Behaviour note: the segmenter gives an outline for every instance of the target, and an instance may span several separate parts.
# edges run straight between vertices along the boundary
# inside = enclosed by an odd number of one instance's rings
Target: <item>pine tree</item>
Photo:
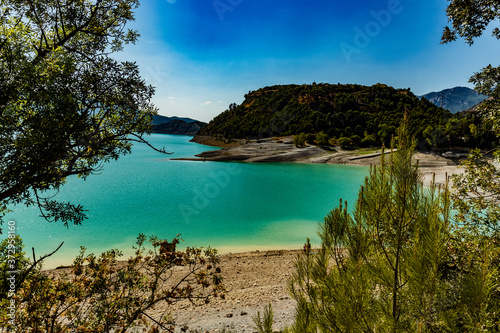
[[[349,213],[348,206],[341,201],[339,207],[329,213],[320,229],[322,244],[316,255],[307,250],[297,258],[296,266],[297,270],[290,282],[291,293],[298,302],[296,320],[293,328],[295,332],[418,332],[447,327],[448,309],[443,296],[450,288],[441,277],[442,265],[447,259],[447,247],[450,237],[450,202],[447,184],[442,190],[433,184],[425,188],[418,171],[418,165],[412,162],[414,142],[408,134],[408,120],[406,116],[398,132],[398,150],[392,153],[387,163],[383,154],[380,166],[371,167],[370,173],[361,189],[353,212]]]

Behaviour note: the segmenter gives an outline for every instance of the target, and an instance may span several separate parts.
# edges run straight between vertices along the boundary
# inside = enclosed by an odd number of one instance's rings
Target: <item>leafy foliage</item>
[[[91,254],[86,255],[83,247],[69,272],[49,273],[42,271],[39,264],[33,263],[36,267],[17,289],[14,298],[16,306],[15,328],[19,331],[50,332],[125,332],[132,327],[148,328],[150,332],[159,332],[160,329],[173,332],[176,323],[169,309],[171,305],[183,300],[199,303],[207,303],[211,297],[224,296],[225,290],[223,286],[217,251],[213,249],[188,248],[184,251],[176,250],[180,239],[174,238],[171,242],[153,237],[147,238],[142,234],[138,237],[135,255],[126,262],[117,261],[122,254],[117,250],[110,250],[98,256]],[[9,302],[9,298],[3,298],[0,302],[0,326],[8,329],[14,328],[9,321],[7,306]],[[147,240],[153,248],[149,250],[145,247]],[[153,310],[162,305],[163,311]],[[18,246],[22,246],[19,239]]]
[[[499,330],[500,318],[497,311],[500,306],[500,294],[498,290],[500,283],[500,212],[498,204],[500,197],[499,181],[500,177],[500,171],[497,166],[492,163],[491,158],[487,158],[478,150],[474,150],[462,164],[465,172],[453,176],[454,190],[453,195],[458,225],[454,233],[454,238],[449,250],[453,252],[453,261],[446,267],[454,273],[453,279],[470,279],[471,274],[482,277],[483,284],[470,283],[470,287],[461,291],[460,297],[472,300],[476,299],[474,293],[488,299],[488,303],[476,304],[476,311],[469,313],[471,317],[478,318],[485,323],[484,328]]]
[[[496,0],[467,1],[457,0],[450,0],[451,3],[448,6],[446,11],[448,17],[452,24],[452,28],[445,27],[442,37],[442,43],[447,43],[455,40],[459,37],[463,37],[470,46],[474,43],[474,39],[481,36],[491,22],[493,22],[500,17],[500,9]],[[500,28],[493,28],[492,35],[498,39],[500,39]]]
[[[27,1],[2,0],[0,7],[0,207],[0,213],[5,213],[7,205],[21,203],[38,205],[52,221],[62,220],[66,225],[70,222],[81,223],[83,211],[80,206],[67,203],[58,205],[42,196],[44,191],[57,189],[64,184],[68,176],[75,175],[85,177],[100,170],[104,162],[116,159],[123,154],[130,153],[132,141],[145,141],[142,136],[150,131],[152,117],[157,111],[149,101],[155,90],[141,79],[137,65],[130,62],[119,62],[109,57],[112,53],[121,50],[123,45],[136,42],[138,32],[124,28],[128,22],[134,19],[133,9],[138,6],[138,0],[67,0]]]
[[[338,142],[339,146],[343,149],[353,149],[354,147],[354,145],[352,139],[347,137],[340,137],[338,140]]]
[[[21,272],[16,277],[14,286],[16,287],[20,284],[17,282],[23,280],[24,276],[28,273],[29,261],[25,256],[21,239],[19,235],[13,235],[0,243],[0,299],[6,299],[10,290],[10,282],[9,278],[12,277],[6,272],[13,271]]]
[[[458,227],[454,232],[455,237],[451,249],[454,253],[453,261],[450,265],[457,279],[468,280],[472,274],[482,277],[483,284],[470,283],[470,292],[463,290],[460,296],[468,300],[474,299],[473,292],[488,299],[487,303],[476,304],[476,310],[469,313],[470,318],[479,318],[483,324],[480,328],[484,330],[498,330],[498,305],[500,296],[498,290],[500,283],[499,271],[500,265],[500,214],[498,203],[500,198],[499,185],[500,170],[493,162],[478,150],[474,150],[462,164],[465,173],[454,176],[454,200],[457,213]],[[487,30],[488,26],[500,18],[500,8],[497,1],[490,0],[480,1],[464,1],[452,0],[447,9],[447,14],[453,28],[445,27],[442,38],[444,44],[462,37],[470,45]],[[477,113],[488,120],[491,135],[500,133],[500,68],[489,65],[471,77],[469,81],[473,83],[477,92],[491,97],[478,107]],[[470,124],[469,128],[472,138],[481,137],[481,133],[485,129],[475,124]],[[500,28],[494,27],[491,34],[496,38],[500,38]],[[493,157],[498,160],[500,154],[498,147]]]
[[[322,131],[316,135],[316,143],[320,146],[325,146],[329,144],[329,136]]]
[[[454,192],[455,206],[457,210],[457,217],[463,227],[467,226],[474,235],[490,236],[500,240],[500,227],[498,223],[500,220],[500,208],[497,203],[500,198],[500,170],[487,158],[478,150],[474,150],[462,164],[465,172],[453,176],[454,188],[457,190]]]
[[[294,140],[293,140],[295,147],[303,147],[305,145],[306,141],[306,137],[305,133],[301,133],[299,134],[294,136]]]

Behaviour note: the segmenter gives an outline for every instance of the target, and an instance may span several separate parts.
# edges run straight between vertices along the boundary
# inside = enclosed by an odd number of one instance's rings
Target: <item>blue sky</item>
[[[470,86],[467,81],[472,74],[488,64],[498,65],[500,42],[491,37],[489,32],[471,47],[461,41],[445,45],[439,44],[442,30],[447,23],[445,11],[448,2],[444,0],[218,0],[143,0],[136,12],[136,21],[129,25],[142,35],[137,44],[128,46],[116,58],[137,62],[145,79],[157,89],[153,101],[163,116],[186,116],[207,122],[226,109],[230,103],[241,103],[248,91],[275,84],[346,83],[370,85],[380,82],[399,88],[410,88],[417,95],[458,86]]]

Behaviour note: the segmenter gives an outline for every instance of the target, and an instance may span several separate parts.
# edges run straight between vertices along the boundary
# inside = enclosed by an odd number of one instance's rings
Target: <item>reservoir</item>
[[[157,148],[165,147],[173,155],[163,155],[142,144],[136,144],[130,154],[104,165],[103,171],[84,180],[73,176],[60,190],[55,199],[83,205],[89,217],[80,226],[70,225],[68,229],[60,223],[50,223],[41,218],[38,208],[20,205],[10,208],[14,211],[4,217],[4,229],[8,221],[15,221],[17,232],[24,240],[26,254],[31,257],[34,246],[37,258],[54,250],[64,241],[62,248],[45,262],[44,268],[53,268],[60,265],[69,265],[82,246],[86,247],[88,252],[97,254],[113,248],[123,251],[125,259],[133,253],[132,247],[139,233],[156,236],[169,240],[179,234],[184,241],[179,246],[211,246],[223,253],[256,250],[301,248],[308,236],[314,245],[319,245],[319,239],[316,234],[318,225],[331,209],[337,207],[341,198],[349,202],[349,207],[353,208],[361,184],[370,171],[367,167],[344,165],[293,163],[249,163],[186,161],[173,161],[169,158],[191,157],[204,151],[218,149],[189,142],[192,137],[157,134],[152,134],[147,140]]]

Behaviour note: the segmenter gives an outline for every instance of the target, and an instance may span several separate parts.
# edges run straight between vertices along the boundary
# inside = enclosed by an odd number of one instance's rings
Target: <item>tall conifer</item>
[[[320,228],[321,246],[316,255],[308,251],[301,255],[296,262],[297,271],[290,283],[291,293],[298,302],[296,322],[293,329],[297,332],[417,332],[445,326],[444,315],[445,311],[440,298],[446,286],[440,278],[440,269],[446,258],[446,249],[450,235],[450,204],[448,187],[440,189],[433,183],[424,188],[418,169],[418,165],[412,161],[414,143],[408,132],[408,117],[406,116],[398,132],[398,150],[393,150],[388,159],[383,153],[380,166],[371,167],[370,173],[361,189],[354,210],[350,212],[346,203],[331,211]]]

